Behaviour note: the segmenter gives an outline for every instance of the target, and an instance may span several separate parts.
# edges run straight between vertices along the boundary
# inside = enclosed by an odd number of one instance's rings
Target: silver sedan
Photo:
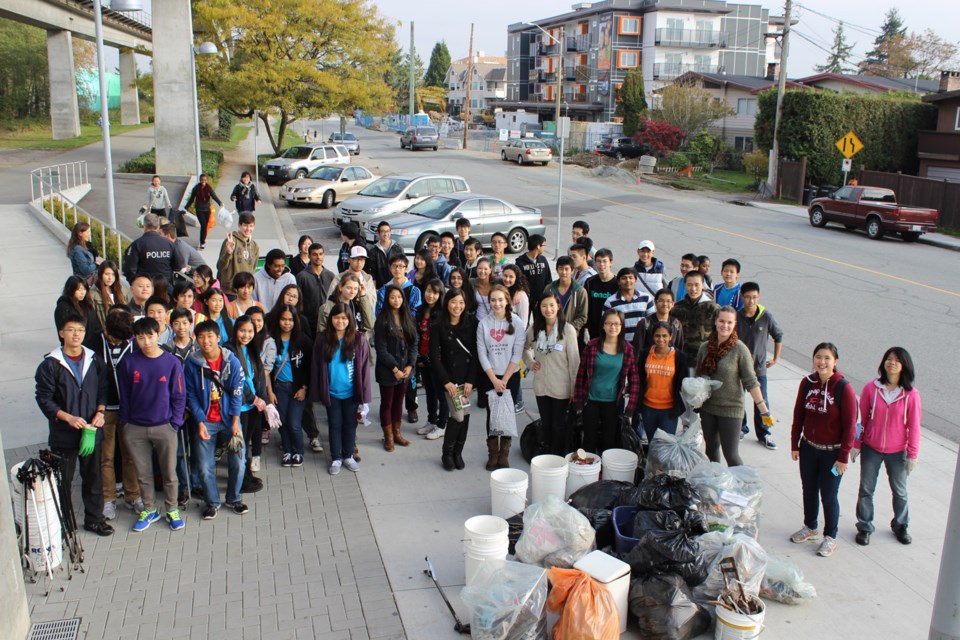
[[[293,204],[319,203],[322,208],[329,208],[344,198],[352,196],[379,178],[364,167],[355,165],[347,166],[321,166],[305,178],[292,180],[284,184],[279,193],[281,199]]]
[[[546,165],[552,158],[552,150],[547,145],[540,141],[535,139],[521,139],[515,138],[510,140],[501,150],[501,159],[504,161],[513,161],[521,165],[527,163],[532,164],[539,163]]]

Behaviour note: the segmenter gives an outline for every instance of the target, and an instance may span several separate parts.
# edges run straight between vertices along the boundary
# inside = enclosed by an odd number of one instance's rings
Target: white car
[[[379,178],[365,167],[359,166],[332,165],[320,167],[303,179],[294,179],[280,187],[279,198],[293,204],[319,203],[322,208],[329,208],[342,199],[355,194]]]
[[[337,164],[350,164],[350,153],[343,145],[323,144],[321,145],[297,145],[289,148],[280,156],[267,161],[264,165],[264,175],[268,184],[281,183],[294,178],[301,179],[322,165]]]

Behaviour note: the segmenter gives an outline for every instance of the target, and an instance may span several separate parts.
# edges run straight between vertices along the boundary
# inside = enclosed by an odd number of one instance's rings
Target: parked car
[[[465,179],[459,176],[424,173],[410,173],[382,177],[358,192],[357,196],[342,203],[338,208],[333,220],[338,225],[350,220],[358,222],[362,229],[370,220],[378,222],[432,195],[462,192],[469,192],[470,188]]]
[[[456,220],[465,217],[471,221],[471,236],[477,239],[485,246],[489,246],[492,234],[497,231],[505,233],[508,239],[508,252],[517,253],[526,250],[528,237],[532,234],[545,234],[545,227],[540,209],[514,205],[499,198],[471,193],[454,193],[432,196],[408,208],[390,220],[393,239],[407,252],[414,252],[422,247],[427,237],[448,231],[455,232]],[[370,221],[365,227],[365,235],[368,241],[375,242],[377,221]]]
[[[898,204],[894,191],[889,189],[865,186],[844,186],[827,196],[811,200],[808,211],[811,225],[822,228],[829,222],[842,223],[847,229],[864,228],[871,239],[880,239],[887,233],[896,232],[905,242],[912,242],[918,239],[923,233],[935,231],[938,220],[938,211],[931,209],[904,206]]]
[[[320,144],[322,145],[298,145],[291,147],[278,157],[267,161],[264,165],[265,178],[268,184],[281,183],[294,178],[303,178],[322,165],[337,164],[350,164],[350,156],[348,150],[342,145]]]
[[[279,192],[280,199],[293,204],[320,203],[321,208],[330,208],[338,201],[345,197],[354,195],[379,178],[364,167],[356,166],[333,165],[320,167],[303,179],[294,179],[282,186]]]
[[[431,126],[418,126],[407,128],[405,132],[401,135],[400,144],[401,148],[420,149],[429,149],[438,150],[439,142],[439,134],[436,128]]]
[[[546,165],[552,158],[552,150],[540,140],[513,138],[508,141],[506,145],[501,148],[501,159],[504,161],[514,161],[519,165],[526,163],[534,164],[539,163]]]
[[[348,132],[344,133],[342,138],[340,132],[334,132],[329,137],[328,142],[337,144],[341,144],[346,147],[349,152],[353,155],[359,155],[360,151],[360,144],[355,134]]]
[[[595,149],[596,153],[619,159],[632,158],[636,158],[646,154],[650,151],[647,145],[640,144],[628,137],[604,137],[597,145]]]

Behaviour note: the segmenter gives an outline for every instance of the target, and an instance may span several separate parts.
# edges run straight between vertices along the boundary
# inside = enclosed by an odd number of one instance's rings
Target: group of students
[[[58,329],[79,316],[86,331],[109,320],[118,305],[153,322],[138,321],[141,332],[151,333],[187,367],[186,388],[200,384],[199,398],[216,388],[205,381],[222,367],[238,374],[237,403],[208,416],[213,401],[187,403],[187,419],[171,417],[167,424],[186,425],[196,449],[191,469],[179,468],[180,484],[193,473],[213,516],[220,501],[205,479],[213,477],[197,417],[217,418],[213,431],[242,434],[243,445],[230,464],[226,504],[237,505],[240,491],[262,489],[259,472],[264,410],[275,408],[281,427],[282,466],[303,464],[305,429],[313,451],[323,451],[311,411],[314,400],[327,408],[331,474],[360,470],[355,427],[376,382],[380,392],[379,417],[386,451],[411,444],[402,432],[404,408],[409,422],[419,423],[417,389],[423,386],[428,418],[416,434],[442,442],[441,465],[448,470],[463,469],[471,393],[486,412],[487,470],[508,467],[512,443],[491,420],[491,403],[508,393],[516,412],[524,410],[520,377],[532,374],[542,442],[547,451],[561,455],[580,447],[598,454],[618,445],[621,421],[631,420],[648,442],[658,430],[674,434],[684,407],[680,395],[681,379],[694,374],[723,382],[699,410],[708,458],[740,465],[739,443],[748,429],[743,394],[752,396],[755,436],[767,449],[776,449],[767,397],[767,369],[779,361],[784,336],[772,313],[761,304],[759,283],[739,281],[741,264],[731,257],[721,264],[721,282],[711,286],[709,257],[683,254],[678,277],[669,280],[652,240],[639,243],[635,265],[614,271],[612,251],[594,248],[586,221],[575,222],[570,249],[555,261],[556,279],[545,255],[546,239],[533,234],[527,251],[512,261],[505,255],[506,235],[493,233],[490,256],[470,234],[470,221],[460,218],[453,233],[428,237],[411,262],[392,238],[389,222],[379,223],[376,242],[367,245],[355,223],[343,224],[337,272],[324,268],[324,247],[304,235],[288,266],[279,250],[268,252],[263,270],[232,269],[234,253],[248,251],[252,227],[235,232],[222,247],[218,283],[209,269],[194,268],[194,282],[177,284],[168,303],[152,290],[163,285],[164,277],[134,276],[128,298],[113,263],[102,262],[88,294],[83,282],[70,281],[58,306]],[[798,542],[816,538],[819,496],[827,519],[820,555],[829,555],[835,547],[838,506],[835,492],[855,444],[849,426],[856,423],[856,400],[836,402],[854,392],[836,385],[843,376],[820,365],[833,345],[819,345],[814,356],[815,372],[801,384],[791,437],[791,453],[799,460],[804,488],[805,528],[791,538]],[[861,395],[864,430],[856,441],[865,461],[858,515],[858,543],[867,544],[872,530],[872,495],[880,463],[886,463],[896,495],[894,529],[901,541],[908,540],[905,474],[916,465],[920,406],[908,354],[900,348],[893,355],[904,371],[894,378],[882,364],[879,379]],[[100,366],[118,371],[108,344],[122,344],[105,329]],[[904,402],[901,439],[887,437],[896,402]],[[104,479],[110,477],[114,454],[103,455]],[[102,493],[110,504],[112,497],[107,482]],[[153,503],[144,502],[147,521]],[[165,484],[171,475],[160,465]]]

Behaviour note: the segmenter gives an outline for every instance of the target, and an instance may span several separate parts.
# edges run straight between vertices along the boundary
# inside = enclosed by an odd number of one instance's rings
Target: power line
[[[880,30],[855,24],[848,21],[839,19],[810,8],[806,5],[800,4],[798,6],[807,11],[844,26],[863,33],[869,36],[876,36],[882,33]]]
[[[798,36],[824,52],[832,56],[835,52],[830,48],[828,48],[816,42],[810,37],[794,28],[793,32]],[[866,61],[866,58],[858,55],[849,55],[844,61],[852,64],[857,67],[862,62]]]

